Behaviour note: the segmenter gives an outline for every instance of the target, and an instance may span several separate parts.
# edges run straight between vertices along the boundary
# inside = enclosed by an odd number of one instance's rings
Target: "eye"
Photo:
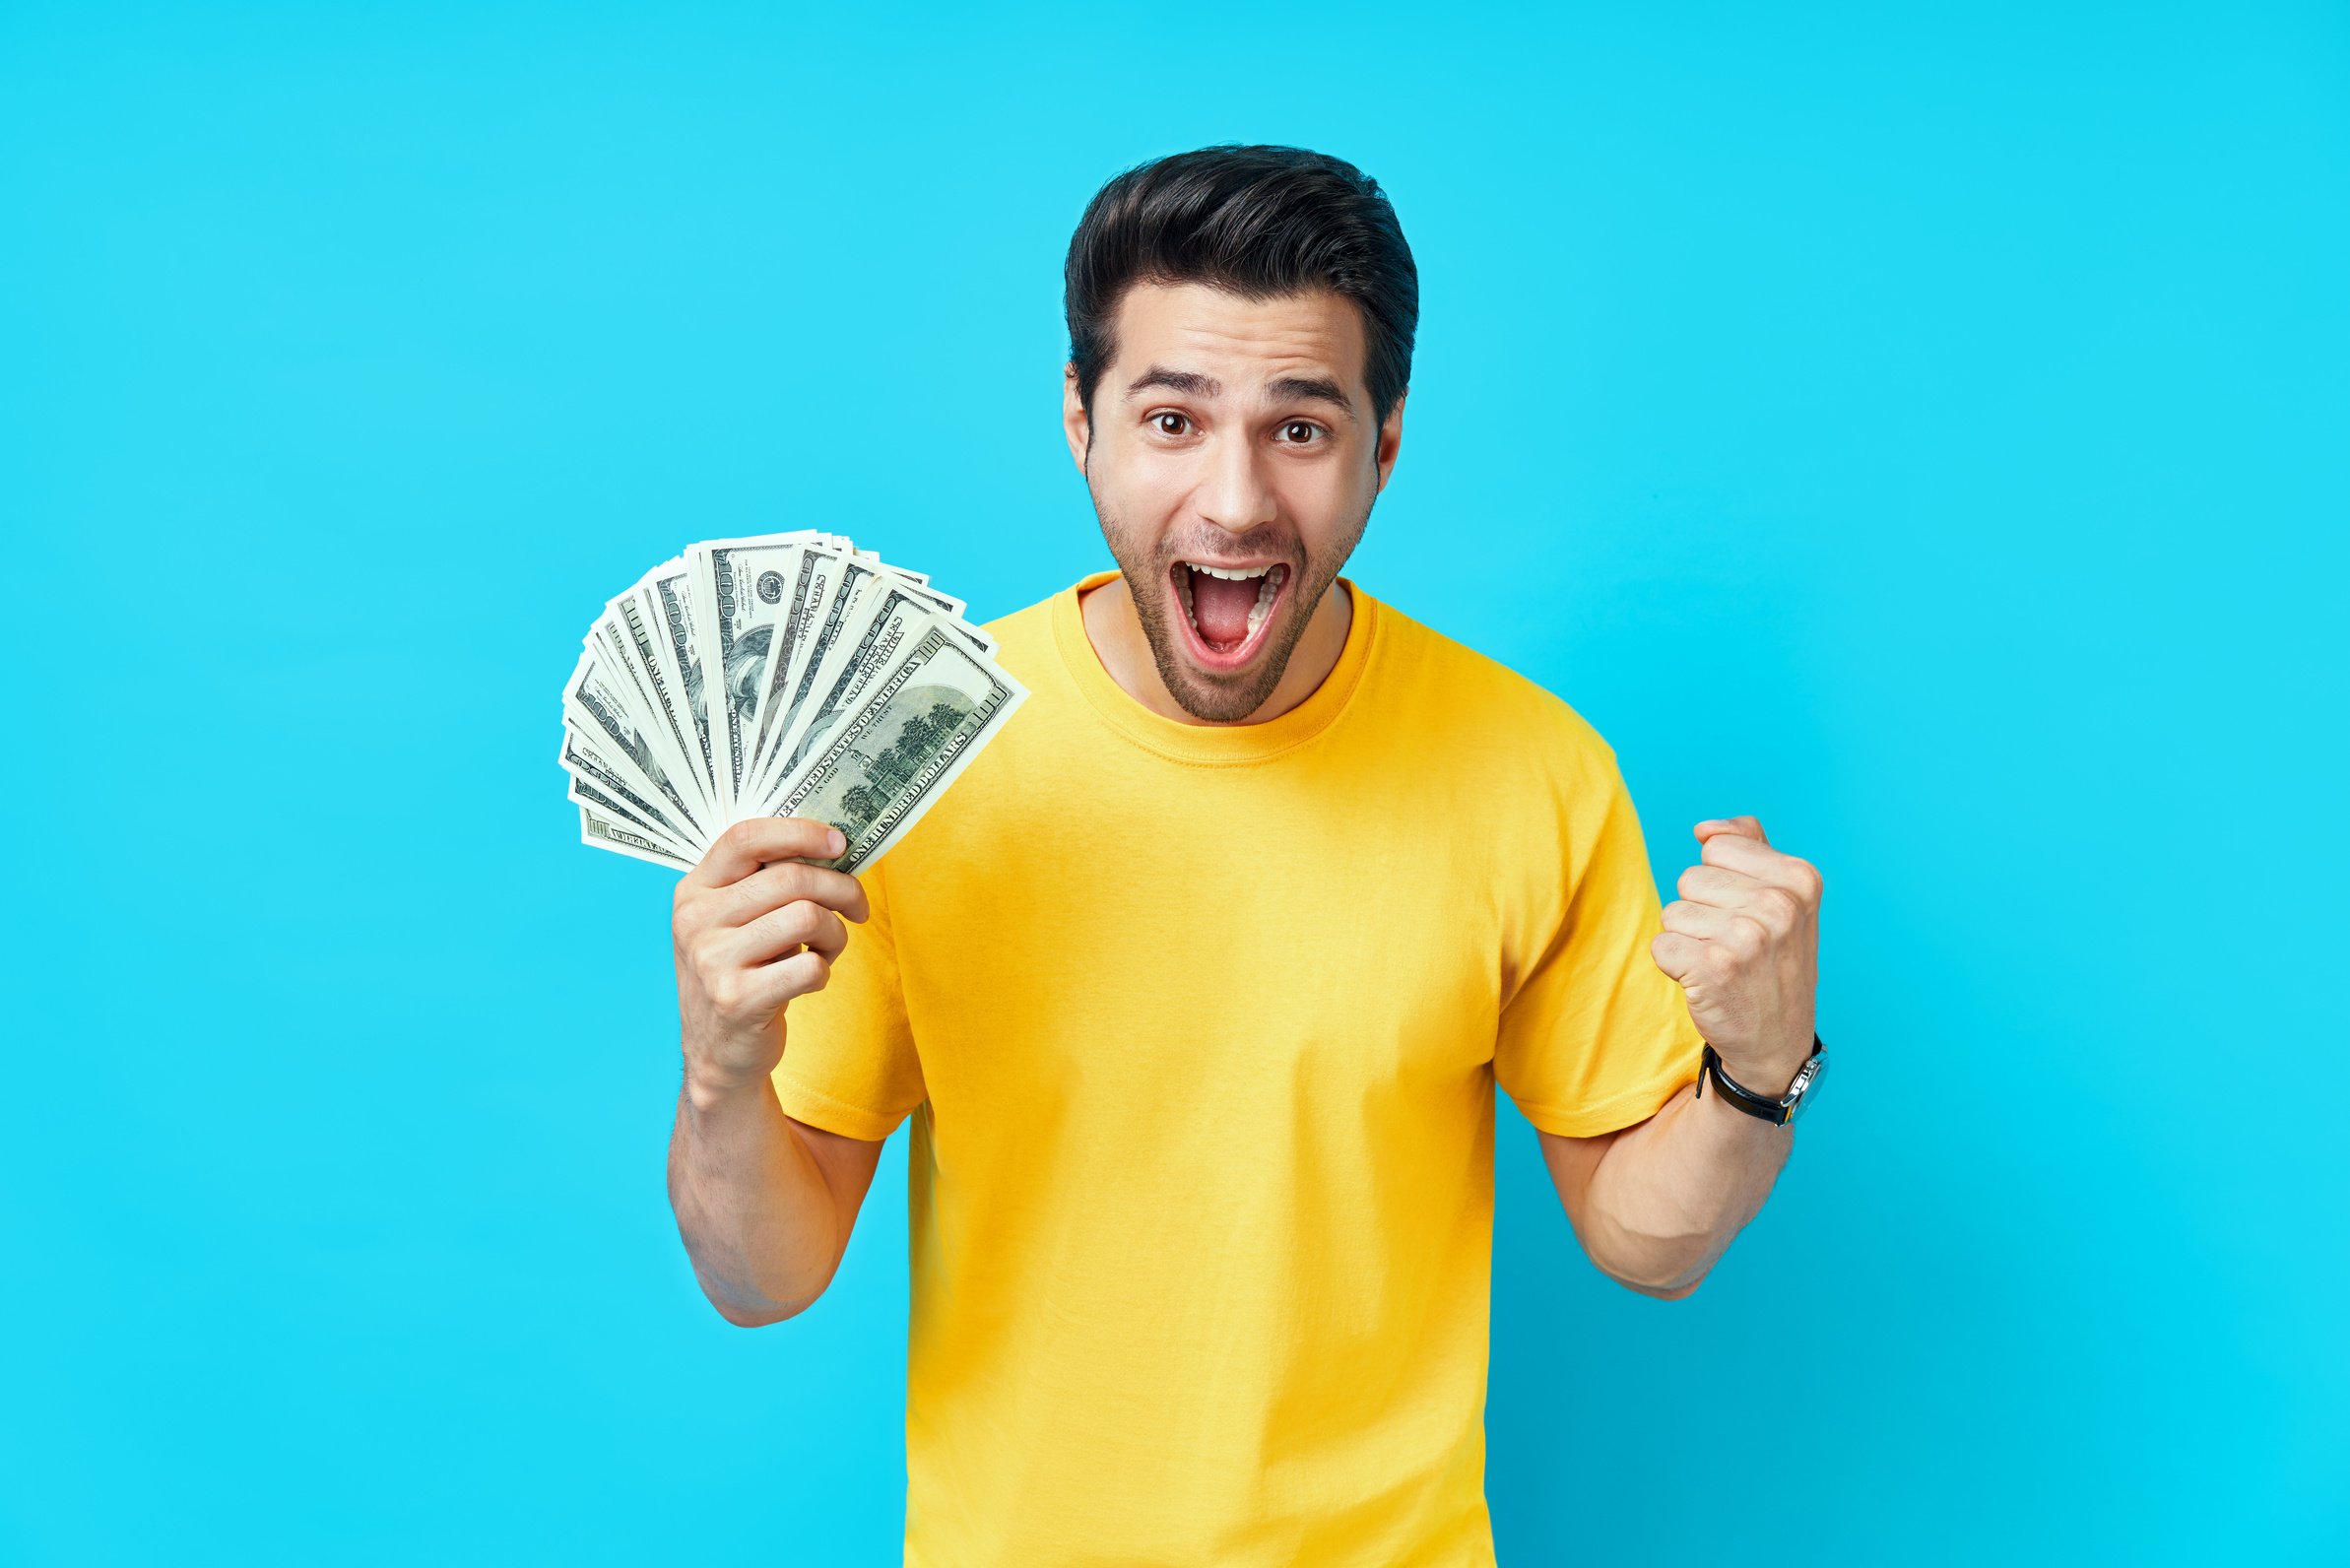
[[[1285,422],[1280,427],[1282,434],[1287,438],[1285,444],[1312,444],[1316,436],[1327,436],[1328,432],[1324,427],[1312,422],[1300,420]],[[1307,432],[1301,436],[1295,432]]]
[[[1171,411],[1162,411],[1150,417],[1152,424],[1159,433],[1170,436],[1179,436],[1186,432],[1181,427],[1169,427],[1169,422],[1173,422],[1176,426],[1188,426],[1190,423],[1187,416]]]

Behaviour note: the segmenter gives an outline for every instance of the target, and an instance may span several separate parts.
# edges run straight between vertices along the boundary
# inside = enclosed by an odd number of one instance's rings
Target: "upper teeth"
[[[1237,569],[1227,569],[1192,562],[1193,569],[1209,575],[1228,580],[1246,580],[1263,575],[1271,569],[1270,565]]]

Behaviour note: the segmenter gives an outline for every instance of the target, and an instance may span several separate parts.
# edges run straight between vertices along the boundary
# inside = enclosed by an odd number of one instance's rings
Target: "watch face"
[[[1827,1061],[1823,1052],[1806,1060],[1791,1088],[1791,1101],[1788,1108],[1788,1121],[1792,1122],[1797,1118],[1810,1102],[1819,1079],[1824,1074]]]

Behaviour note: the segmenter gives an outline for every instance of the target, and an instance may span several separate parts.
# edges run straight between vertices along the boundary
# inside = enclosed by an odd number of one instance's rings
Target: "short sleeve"
[[[1585,845],[1562,915],[1502,1012],[1494,1060],[1495,1078],[1530,1122],[1542,1131],[1570,1137],[1594,1137],[1644,1121],[1700,1073],[1704,1040],[1691,1018],[1682,989],[1654,962],[1650,944],[1662,931],[1662,908],[1635,808],[1612,755],[1608,752],[1596,825],[1568,835],[1569,845]]]
[[[869,920],[849,926],[848,941],[823,989],[792,1000],[785,1013],[785,1050],[771,1078],[782,1110],[799,1121],[844,1136],[878,1142],[886,1138],[928,1095],[904,1006],[882,866],[878,864],[860,878],[869,901]]]

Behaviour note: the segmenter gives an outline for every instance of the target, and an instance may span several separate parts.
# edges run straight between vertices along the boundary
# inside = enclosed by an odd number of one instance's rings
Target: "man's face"
[[[1114,360],[1102,374],[1087,418],[1072,367],[1065,379],[1065,426],[1110,548],[1121,568],[1162,681],[1185,710],[1207,722],[1238,722],[1263,706],[1286,669],[1291,653],[1360,537],[1400,443],[1402,399],[1383,427],[1375,426],[1364,377],[1365,332],[1357,305],[1326,290],[1255,301],[1202,284],[1152,284],[1130,287],[1117,307]]]

